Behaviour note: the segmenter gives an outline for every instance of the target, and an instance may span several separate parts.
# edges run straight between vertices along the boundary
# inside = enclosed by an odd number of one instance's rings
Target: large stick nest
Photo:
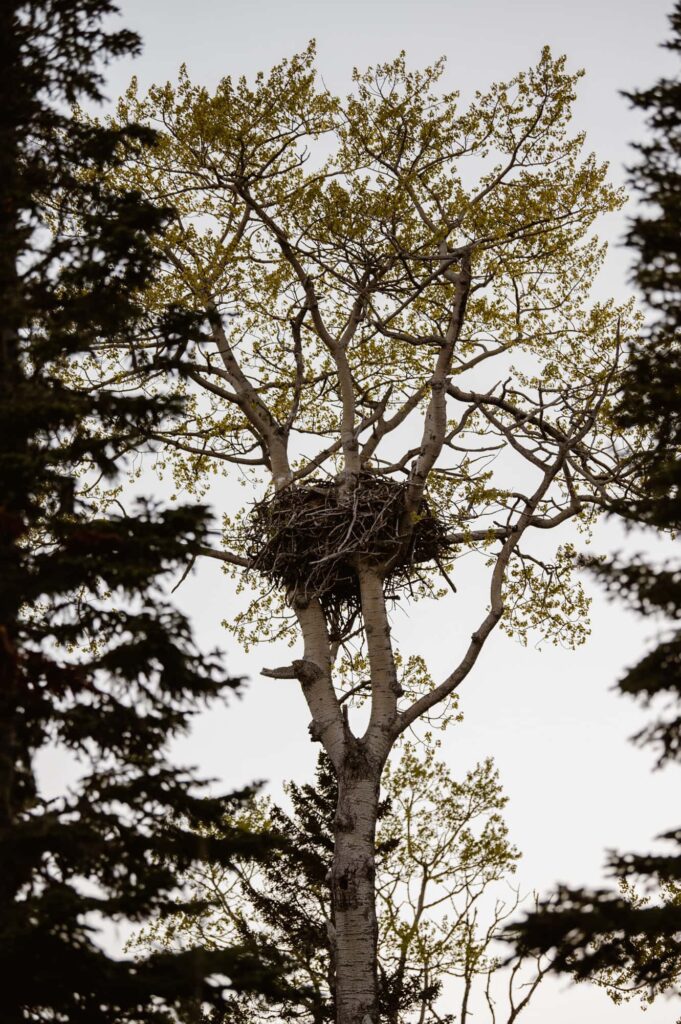
[[[409,516],[405,509],[406,484],[363,472],[351,494],[343,494],[337,481],[316,481],[286,488],[255,506],[248,525],[247,548],[254,568],[276,585],[285,589],[290,603],[303,605],[313,598],[320,598],[333,635],[339,640],[348,635],[358,614],[360,602],[357,568],[359,563],[374,565],[384,573],[384,586],[387,597],[397,599],[400,591],[411,588],[424,577],[424,565],[435,562],[438,566],[451,547],[447,540],[447,525],[433,515],[425,502],[416,516]]]

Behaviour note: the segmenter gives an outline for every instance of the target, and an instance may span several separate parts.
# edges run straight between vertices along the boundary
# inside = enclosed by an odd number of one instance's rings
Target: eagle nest
[[[342,501],[338,482],[316,481],[286,488],[255,506],[248,525],[247,550],[253,568],[277,585],[285,589],[292,604],[305,604],[312,598],[320,598],[334,640],[341,640],[351,632],[360,607],[357,567],[359,561],[377,566],[383,571],[386,596],[392,599],[424,578],[423,565],[435,562],[438,566],[451,548],[446,524],[431,513],[425,501],[416,516],[408,516],[405,509],[406,484],[363,472],[352,494]]]

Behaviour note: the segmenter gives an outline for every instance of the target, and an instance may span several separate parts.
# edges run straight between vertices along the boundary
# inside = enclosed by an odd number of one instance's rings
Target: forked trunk
[[[336,1024],[378,1024],[377,989],[377,923],[375,905],[375,835],[378,804],[380,771],[368,770],[364,761],[361,765],[346,765],[339,774],[339,794],[336,821],[334,861],[332,872],[332,896],[335,928],[336,1004]]]

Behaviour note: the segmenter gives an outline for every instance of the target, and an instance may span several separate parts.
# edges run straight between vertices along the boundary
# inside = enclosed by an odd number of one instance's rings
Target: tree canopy
[[[165,271],[143,298],[150,324],[170,297],[207,318],[211,335],[181,350],[182,377],[168,381],[159,369],[148,387],[183,393],[190,411],[152,431],[179,486],[202,491],[216,473],[238,467],[260,497],[271,478],[278,491],[311,490],[324,481],[360,479],[386,484],[395,509],[394,540],[367,535],[367,526],[342,527],[335,552],[316,553],[324,564],[313,579],[294,579],[272,544],[261,550],[268,529],[289,539],[305,510],[273,506],[254,522],[247,513],[225,522],[226,549],[202,550],[238,569],[259,569],[263,590],[239,629],[242,640],[267,639],[288,627],[265,600],[322,597],[333,641],[342,643],[355,625],[358,597],[331,598],[335,579],[371,544],[390,544],[387,595],[433,593],[434,579],[470,548],[491,560],[493,601],[481,637],[500,619],[521,638],[536,627],[560,642],[584,639],[584,598],[567,584],[574,551],[568,544],[543,563],[520,546],[530,535],[576,517],[587,521],[617,496],[631,498],[636,489],[632,443],[608,415],[622,345],[638,323],[630,306],[587,301],[605,251],[591,230],[598,215],[621,206],[622,196],[606,182],[605,169],[567,129],[577,79],[546,50],[536,67],[475,97],[469,108],[459,113],[456,94],[437,93],[442,64],[413,73],[403,58],[355,75],[355,92],[344,102],[316,84],[312,48],[250,83],[224,78],[212,95],[186,75],[140,96],[134,80],[112,124],[140,123],[160,128],[156,147],[126,160],[111,176],[112,183],[176,205],[174,218],[158,249]],[[441,551],[415,536],[426,507],[443,527]],[[109,388],[145,381],[134,366],[104,380]],[[311,496],[310,519],[321,523],[325,510]],[[117,362],[118,348],[104,346],[108,370]],[[153,360],[156,341],[135,344]],[[411,546],[408,562],[393,548]],[[257,570],[247,581],[259,588]]]

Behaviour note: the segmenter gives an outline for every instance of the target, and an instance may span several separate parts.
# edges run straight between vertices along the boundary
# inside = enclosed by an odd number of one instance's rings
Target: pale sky
[[[622,165],[633,158],[627,143],[641,136],[641,121],[617,91],[650,84],[672,61],[657,45],[665,37],[671,0],[269,0],[127,0],[121,4],[126,24],[140,31],[145,43],[143,58],[111,67],[109,93],[113,97],[124,88],[133,69],[143,85],[174,77],[181,62],[187,63],[191,77],[211,87],[224,73],[251,75],[317,39],[319,69],[329,89],[347,91],[352,67],[383,61],[405,48],[409,62],[417,66],[447,55],[446,88],[459,88],[464,97],[535,62],[544,43],[568,55],[570,67],[586,69],[575,114],[575,127],[588,133],[587,145],[610,162],[614,181],[622,181]],[[576,652],[528,649],[497,636],[460,692],[465,721],[448,732],[442,749],[450,766],[461,773],[476,760],[493,754],[510,801],[507,813],[512,838],[524,853],[519,877],[524,889],[547,889],[555,880],[598,884],[605,847],[648,849],[653,834],[679,823],[678,769],[652,775],[650,753],[635,750],[626,740],[642,723],[645,715],[610,690],[621,669],[639,657],[656,627],[604,601],[589,583],[594,596],[592,640]],[[232,591],[217,567],[205,566],[179,591],[180,604],[191,613],[202,644],[227,647],[230,669],[252,678],[246,697],[230,709],[206,714],[182,748],[182,756],[231,787],[262,778],[276,795],[283,778],[307,779],[318,752],[307,737],[307,714],[294,684],[259,678],[261,666],[283,664],[286,656],[260,649],[244,655],[219,626],[235,609]],[[616,1009],[600,991],[559,981],[546,984],[522,1017],[525,1024],[608,1024],[636,1022],[643,1013],[637,1003]],[[465,619],[465,608],[446,602],[440,607],[418,608],[398,625],[403,634],[419,637],[426,623],[434,641],[428,656],[437,676],[453,665],[449,648]],[[621,299],[627,294],[628,251],[614,245],[600,287]],[[593,546],[600,551],[617,548],[624,540],[616,525],[605,523]],[[645,1024],[666,1024],[681,1011],[661,1001],[646,1013]],[[616,215],[600,232],[617,244],[625,219]],[[465,594],[464,606],[477,597]]]

